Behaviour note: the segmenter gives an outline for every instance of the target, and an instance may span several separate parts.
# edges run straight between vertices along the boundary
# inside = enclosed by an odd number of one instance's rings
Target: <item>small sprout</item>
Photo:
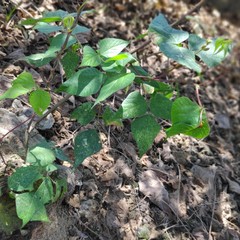
[[[68,31],[71,30],[72,27],[74,22],[74,17],[72,16],[66,16],[63,20],[63,22],[64,28],[68,30]]]

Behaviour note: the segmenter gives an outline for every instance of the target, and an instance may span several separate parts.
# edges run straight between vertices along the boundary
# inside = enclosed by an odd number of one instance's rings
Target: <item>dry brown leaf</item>
[[[156,205],[166,213],[170,216],[172,216],[172,212],[169,206],[169,197],[168,193],[163,184],[157,177],[154,171],[150,170],[146,170],[148,171],[143,172],[141,176],[140,177],[139,184],[139,188],[140,192],[141,192],[150,199],[150,201]]]
[[[194,165],[191,169],[191,171],[196,179],[201,181],[203,183],[202,186],[203,190],[206,194],[207,195],[209,200],[213,200],[215,192],[214,181],[215,183],[215,176],[217,168],[215,165],[208,167],[207,168],[196,165]]]
[[[236,182],[231,180],[228,178],[227,179],[229,185],[229,189],[230,191],[235,193],[240,194],[240,187],[239,183]]]
[[[120,146],[123,151],[123,152],[127,152],[125,153],[133,159],[131,160],[138,161],[138,156],[135,149],[134,145],[130,142],[124,143],[126,142],[122,142],[121,144],[120,142]]]
[[[115,170],[124,177],[131,179],[134,179],[134,174],[132,169],[125,163],[123,159],[120,158],[116,161]]]
[[[107,172],[100,176],[102,181],[105,182],[118,179],[119,178],[114,169],[112,168],[108,170],[107,171]]]
[[[79,194],[73,194],[69,200],[67,202],[69,205],[75,208],[80,208],[80,203]]]

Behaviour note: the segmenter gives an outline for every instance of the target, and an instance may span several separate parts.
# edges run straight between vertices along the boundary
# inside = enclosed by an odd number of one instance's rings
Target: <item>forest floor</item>
[[[140,159],[137,154],[137,148],[131,135],[129,123],[125,122],[124,128],[114,127],[106,127],[100,119],[94,123],[101,135],[103,148],[98,154],[86,159],[80,167],[76,186],[72,194],[62,202],[49,206],[50,223],[30,223],[22,231],[16,231],[10,236],[0,235],[1,239],[61,240],[94,239],[109,240],[160,239],[191,239],[200,240],[211,239],[222,240],[231,239],[240,240],[240,114],[239,110],[240,88],[240,28],[231,20],[223,18],[217,10],[208,6],[204,6],[179,27],[208,37],[217,36],[224,36],[234,41],[234,48],[229,57],[220,66],[210,69],[204,69],[203,81],[191,71],[184,68],[172,70],[167,76],[162,74],[162,70],[166,64],[166,58],[160,55],[157,47],[151,44],[136,53],[143,67],[156,77],[162,77],[164,81],[170,81],[180,90],[180,94],[196,101],[195,85],[199,84],[201,101],[206,109],[211,129],[210,135],[205,140],[197,140],[187,136],[180,135],[158,142]],[[94,46],[102,38],[113,37],[131,40],[130,49],[134,49],[148,39],[136,40],[137,36],[146,32],[151,19],[161,11],[170,22],[177,20],[194,5],[182,1],[162,0],[157,1],[143,0],[141,4],[137,1],[118,0],[108,1],[89,1],[86,10],[95,9],[91,14],[84,15],[81,19],[81,23],[92,29],[91,34],[83,36],[82,43]],[[38,80],[48,75],[50,66],[39,68],[35,68],[18,59],[40,51],[47,46],[47,37],[32,30],[28,31],[22,30],[16,26],[19,21],[30,16],[37,17],[44,11],[62,9],[70,12],[75,11],[75,5],[70,1],[43,0],[45,1],[25,1],[13,14],[12,18],[6,23],[6,12],[12,8],[0,2],[0,91],[6,90],[3,82],[10,82],[24,70],[30,71]],[[65,150],[68,154],[72,154],[71,142],[77,130],[85,129],[75,122],[69,120],[70,113],[74,108],[72,101],[68,101],[57,111],[53,114],[54,124],[52,128],[47,130],[39,130],[40,134]],[[16,101],[8,100],[1,103],[0,107],[18,114]],[[106,103],[112,106],[118,105],[121,97],[111,98]],[[76,105],[82,102],[82,98],[75,98]],[[57,102],[62,97],[55,95],[53,101]],[[59,81],[60,73],[56,72],[55,80]],[[23,108],[25,102],[24,97],[21,102]],[[4,164],[0,158],[0,167]]]

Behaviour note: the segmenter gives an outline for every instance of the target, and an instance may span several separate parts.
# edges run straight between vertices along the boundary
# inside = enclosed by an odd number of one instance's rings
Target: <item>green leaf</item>
[[[55,52],[60,51],[67,37],[67,34],[58,34],[58,35],[52,38],[51,38],[50,42],[50,46],[48,50],[48,51]],[[66,48],[66,49],[73,45],[73,44],[77,42],[76,38],[72,36],[70,36],[67,43]]]
[[[70,30],[72,27],[74,23],[74,17],[69,15],[65,17],[64,17],[62,21],[63,25],[65,29]]]
[[[26,192],[28,193],[17,194],[16,197],[16,209],[18,217],[23,221],[22,227],[26,225],[29,221],[49,221],[44,204],[40,201],[37,195],[33,192]]]
[[[148,29],[150,33],[153,32],[156,34],[158,44],[162,42],[164,42],[176,44],[182,43],[183,41],[187,40],[189,36],[188,32],[187,32],[180,30],[175,29],[170,26],[167,21],[163,14],[160,14],[154,18],[150,24]]]
[[[87,103],[83,103],[81,106],[77,107],[73,112],[72,111],[71,118],[76,119],[79,123],[83,125],[87,125],[89,123],[95,118],[96,114],[96,113],[95,109],[92,108],[93,104],[94,103],[89,102],[85,102]]]
[[[115,72],[119,73],[123,71],[124,67],[129,63],[131,62],[135,62],[136,60],[131,54],[127,53],[120,53],[122,54],[118,54],[118,55],[111,58],[109,58],[104,62],[102,64],[102,69],[107,72]]]
[[[121,107],[118,111],[121,115],[123,119],[132,118],[134,118],[145,114],[147,110],[147,105],[146,101],[141,94],[137,91],[130,93],[127,97],[123,102]]]
[[[171,115],[172,101],[170,100],[166,97],[161,94],[156,94],[152,96],[150,103],[150,109],[153,114],[157,117],[158,117],[169,120],[171,119]]]
[[[58,170],[57,166],[54,164],[48,164],[45,168],[46,171],[50,174],[50,173]]]
[[[37,67],[40,67],[45,65],[52,61],[57,55],[55,52],[49,51],[48,50],[44,53],[41,53],[33,54],[29,56],[25,57],[25,59],[28,63],[33,65]]]
[[[201,138],[199,139],[206,137],[209,133],[210,129],[207,121],[207,117],[205,112],[204,109],[197,104],[191,101],[189,98],[185,97],[180,97],[173,102],[171,113],[172,127],[168,128],[166,131],[168,137],[178,134],[182,133],[186,135],[192,136],[196,138]]]
[[[16,98],[21,95],[25,94],[29,92],[35,87],[35,83],[31,74],[27,72],[22,72],[12,83],[12,87],[9,88],[5,93],[0,96],[0,100],[7,98],[13,99]]]
[[[131,125],[131,129],[133,136],[133,137],[137,144],[139,151],[140,156],[142,156],[151,146],[155,138],[159,132],[160,131],[160,127],[158,123],[156,121],[151,115],[145,115],[145,116],[138,118],[133,121]]]
[[[111,38],[105,38],[99,42],[99,53],[103,56],[107,58],[113,57],[119,54],[129,43],[126,41],[121,39]]]
[[[79,64],[80,59],[77,53],[72,51],[73,50],[69,49],[62,59],[61,62],[67,78],[70,78],[75,72],[75,70],[78,66],[78,62]]]
[[[37,115],[41,116],[48,107],[49,106],[51,101],[51,97],[49,93],[41,89],[38,89],[32,92],[31,93],[29,97],[29,102],[31,105],[33,109]]]
[[[40,185],[35,193],[35,194],[38,198],[41,203],[46,204],[51,202],[53,198],[53,187],[52,182],[49,177],[45,177],[41,184]]]
[[[27,167],[22,167],[15,170],[17,171],[13,173],[8,179],[8,185],[11,190],[19,192],[23,191],[27,191],[27,190],[31,191],[34,189],[33,185],[35,182],[43,177],[41,173],[39,172],[39,168],[34,166],[25,166]]]
[[[92,48],[89,46],[84,46],[83,51],[83,57],[82,61],[81,66],[85,66],[96,67],[100,65],[101,61],[101,59],[97,52]]]
[[[61,85],[58,91],[63,91],[73,95],[85,97],[89,96],[98,92],[102,84],[103,80],[103,73],[102,73],[95,68],[84,68],[86,69],[81,69],[65,82]]]
[[[124,71],[125,70],[124,67],[118,64],[117,61],[112,61],[108,62],[104,62],[102,63],[102,67],[103,71],[111,73],[120,73]]]
[[[1,234],[4,232],[10,236],[15,231],[20,229],[22,225],[22,221],[18,218],[16,211],[15,203],[15,199],[10,198],[6,193],[4,196],[0,197],[0,230]],[[3,238],[1,239],[5,239],[7,238]]]
[[[58,35],[52,38],[51,41],[50,45],[47,51],[44,53],[33,54],[29,56],[25,57],[25,59],[28,63],[32,64],[37,67],[41,67],[41,66],[45,65],[51,61],[57,56],[57,52],[60,51],[66,39],[67,35],[65,34],[58,34]],[[66,48],[67,48],[76,43],[76,38],[72,36],[70,36]]]
[[[19,84],[15,84],[15,85],[8,89],[5,93],[0,96],[0,100],[7,99],[5,98],[14,99],[18,97],[18,96],[23,95],[29,92],[29,89],[27,89],[23,87]]]
[[[19,84],[23,87],[29,90],[32,90],[35,86],[35,82],[32,76],[33,75],[27,72],[24,72],[19,75],[18,74],[17,80],[16,78],[13,82],[13,87],[15,84]]]
[[[38,22],[34,27],[34,29],[45,34],[47,34],[60,31],[61,29],[62,31],[62,26],[58,26],[49,24],[44,22]]]
[[[104,100],[111,95],[119,90],[124,88],[131,84],[133,81],[135,77],[135,74],[131,73],[120,73],[122,74],[118,74],[109,76],[102,87],[98,97],[96,100],[95,105],[100,102]]]
[[[121,60],[128,58],[128,54],[126,53],[121,53],[113,57],[109,58],[104,62],[107,62]]]
[[[75,35],[81,33],[86,33],[90,31],[90,29],[86,27],[78,25],[73,29],[72,34]]]
[[[118,56],[123,55],[128,57],[126,57],[121,59],[117,59],[116,61],[118,65],[125,67],[128,63],[132,63],[138,61],[129,53],[121,53],[123,54],[119,54]]]
[[[52,150],[54,150],[56,158],[62,161],[66,161],[69,162],[69,158],[67,156],[63,151],[61,148],[56,148],[56,147]]]
[[[34,25],[39,22],[50,23],[54,22],[58,22],[61,21],[61,18],[56,16],[54,17],[43,17],[38,19],[32,18],[30,18],[26,20],[21,21],[21,25]]]
[[[102,117],[104,121],[105,125],[109,126],[110,125],[119,126],[123,126],[123,124],[121,120],[122,118],[122,113],[118,112],[114,112],[109,108],[111,107],[107,107],[104,112],[102,116]]]
[[[54,192],[55,194],[52,200],[52,202],[56,202],[58,199],[62,198],[67,191],[67,183],[66,179],[57,179],[54,181],[55,185],[55,192]]]
[[[59,10],[53,11],[47,11],[43,13],[43,17],[49,18],[52,17],[58,17],[62,19],[68,15],[72,16],[76,16],[76,13],[69,14],[68,12],[60,9]]]
[[[232,40],[226,39],[220,37],[216,39],[215,42],[215,46],[214,53],[216,54],[222,51],[224,51],[224,56],[226,56],[228,52],[229,52],[232,47]]]
[[[172,86],[171,85],[166,83],[160,82],[153,80],[149,80],[144,82],[144,89],[146,86],[150,86],[154,88],[154,92],[162,93],[164,95],[172,94],[174,90]]]
[[[46,166],[53,163],[55,160],[56,159],[54,150],[52,148],[46,141],[43,141],[38,144],[30,149],[27,154],[26,161],[27,162],[32,164],[30,165],[39,166]]]
[[[102,147],[101,144],[97,131],[93,129],[89,129],[91,130],[88,130],[78,133],[74,141],[74,152],[75,160],[74,167],[76,167],[80,165],[86,158],[96,153],[101,150]]]
[[[200,65],[197,64],[195,60],[195,53],[190,50],[186,48],[178,46],[174,44],[164,42],[159,45],[160,49],[167,57],[172,59],[185,66],[199,73],[201,72],[201,68]]]
[[[197,52],[197,54],[196,54],[207,66],[212,67],[219,65],[226,57],[226,53],[230,51],[231,47],[232,46],[228,45],[228,49],[220,51],[221,52],[215,52],[215,48],[216,40],[214,39],[209,43],[207,45],[207,41],[204,39],[203,39],[196,35],[192,34],[191,34],[189,38],[189,42],[188,44],[190,49],[193,51]],[[202,50],[202,49],[206,44],[206,50]]]

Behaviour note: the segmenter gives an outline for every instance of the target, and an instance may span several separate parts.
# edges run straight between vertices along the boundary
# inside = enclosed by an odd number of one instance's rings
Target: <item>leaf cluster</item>
[[[71,117],[83,126],[89,124],[97,118],[103,119],[106,125],[124,126],[124,121],[129,120],[131,124],[131,132],[138,147],[140,156],[146,153],[151,147],[160,130],[165,131],[168,138],[177,134],[183,134],[201,139],[207,136],[210,130],[205,109],[200,105],[186,97],[176,96],[174,86],[159,81],[144,70],[137,58],[126,50],[129,44],[126,40],[115,38],[107,38],[100,40],[96,48],[88,45],[83,46],[79,43],[76,35],[90,31],[86,27],[74,24],[75,13],[70,14],[65,11],[59,10],[57,11],[44,13],[43,17],[38,19],[33,18],[21,21],[22,25],[33,25],[34,29],[43,33],[49,35],[49,46],[46,52],[29,55],[24,60],[37,68],[55,61],[63,67],[64,73],[64,82],[54,87],[54,91],[84,98],[92,96],[93,101],[84,101],[71,113]],[[45,206],[61,197],[66,189],[66,181],[53,177],[53,173],[57,171],[57,167],[54,162],[56,158],[67,160],[65,156],[51,145],[45,143],[41,143],[29,150],[26,159],[27,166],[17,169],[8,180],[8,185],[16,200],[16,207],[18,216],[23,222],[23,226],[30,221],[48,221],[46,210]],[[155,35],[155,40],[161,52],[169,58],[190,69],[200,74],[202,70],[201,64],[205,63],[208,67],[213,67],[219,64],[225,59],[231,48],[231,41],[223,38],[218,38],[210,40],[171,27],[163,15],[159,14],[149,25],[148,33],[150,37]],[[41,88],[36,84],[31,74],[27,72],[23,72],[13,81],[12,85],[4,94],[0,96],[0,100],[7,98],[16,98],[24,94],[29,94],[29,102],[35,113],[41,116],[51,104],[51,92]],[[87,129],[76,134],[74,141],[74,167],[78,167],[86,158],[98,152],[101,148],[101,144],[97,130],[93,129]],[[120,89],[126,96],[122,101],[120,105],[116,110],[104,105],[104,101],[118,92]],[[96,109],[99,105],[103,106],[103,112],[98,113]],[[168,127],[160,123],[168,121]]]

